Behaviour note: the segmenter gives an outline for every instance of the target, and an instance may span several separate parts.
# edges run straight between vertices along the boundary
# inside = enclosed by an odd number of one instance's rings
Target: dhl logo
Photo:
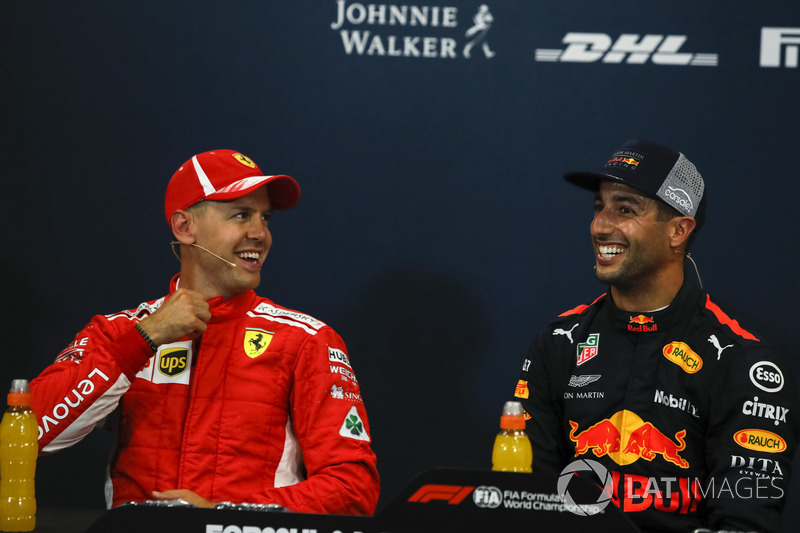
[[[683,468],[689,468],[689,462],[678,453],[686,448],[685,440],[686,430],[680,430],[674,436],[674,440],[664,434],[649,422],[643,421],[635,412],[622,410],[577,434],[578,424],[570,420],[571,430],[568,437],[575,443],[575,457],[584,454],[591,450],[597,458],[606,455],[618,464],[623,465],[631,464],[641,458],[651,462],[658,454],[665,460]]]
[[[662,353],[667,359],[680,367],[686,372],[692,374],[696,373],[702,368],[703,364],[702,358],[689,347],[686,343],[674,341],[663,347]]]
[[[734,434],[734,441],[740,446],[752,450],[770,453],[778,453],[783,452],[786,448],[786,443],[784,439],[778,435],[769,431],[757,429],[741,430]]]
[[[654,323],[654,319],[652,317],[648,317],[641,314],[637,316],[630,316],[630,323],[642,325],[646,324],[650,324]]]

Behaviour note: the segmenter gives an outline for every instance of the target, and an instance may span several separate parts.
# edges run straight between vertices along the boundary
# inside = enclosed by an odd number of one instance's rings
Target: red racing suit
[[[798,405],[790,368],[774,348],[753,335],[724,313],[700,287],[695,274],[686,268],[684,285],[668,308],[650,313],[632,313],[619,309],[608,294],[559,316],[536,338],[525,361],[515,394],[529,415],[528,431],[532,442],[534,471],[572,472],[597,482],[587,459],[603,466],[598,472],[611,474],[598,482],[612,494],[611,498],[642,531],[690,531],[696,528],[777,531],[790,483],[790,468],[798,437]]]
[[[274,503],[299,513],[373,514],[379,494],[379,481],[364,404],[343,340],[329,326],[309,316],[279,306],[251,291],[225,301],[220,297],[209,300],[212,317],[202,338],[161,345],[155,355],[134,325],[158,309],[167,297],[113,315],[95,316],[48,368],[31,383],[35,411],[39,420],[39,448],[42,455],[73,445],[109,416],[118,434],[105,490],[109,508],[128,501],[152,500],[151,491],[186,488],[211,501]],[[170,294],[177,288],[178,276],[172,280]]]

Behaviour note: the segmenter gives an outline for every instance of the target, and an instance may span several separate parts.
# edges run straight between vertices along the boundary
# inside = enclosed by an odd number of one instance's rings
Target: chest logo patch
[[[693,374],[699,371],[703,365],[703,359],[684,342],[673,341],[663,347],[662,353],[668,360],[682,368],[686,373]]]
[[[776,434],[765,430],[755,429],[738,430],[734,435],[734,441],[740,446],[752,450],[770,453],[781,453],[786,449],[787,445],[783,438]]]
[[[577,365],[581,365],[598,355],[599,341],[599,333],[592,333],[587,337],[586,342],[578,343],[577,348]]]
[[[176,376],[182,373],[187,369],[189,351],[185,348],[182,347],[163,350],[158,358],[158,371],[163,375],[171,377]]]
[[[243,347],[244,351],[249,358],[256,358],[263,354],[270,344],[274,334],[273,333],[262,329],[254,328],[247,328],[244,336]]]

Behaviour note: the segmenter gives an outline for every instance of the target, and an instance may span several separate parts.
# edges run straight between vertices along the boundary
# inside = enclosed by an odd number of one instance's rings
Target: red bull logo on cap
[[[615,156],[607,162],[606,166],[612,165],[617,166],[626,165],[633,168],[631,170],[635,169],[640,163],[640,161],[633,157],[629,157]]]
[[[569,437],[575,444],[575,457],[584,454],[591,450],[596,457],[607,456],[620,465],[630,464],[641,458],[651,462],[658,454],[665,460],[682,468],[689,468],[689,462],[678,453],[685,449],[686,429],[678,431],[672,439],[664,434],[650,422],[643,421],[635,412],[622,410],[577,434],[579,424],[569,420],[571,428]]]

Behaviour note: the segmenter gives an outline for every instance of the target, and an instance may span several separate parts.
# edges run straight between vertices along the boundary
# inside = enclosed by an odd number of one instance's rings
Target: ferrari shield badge
[[[244,336],[243,347],[246,354],[251,358],[255,358],[263,354],[269,345],[273,337],[273,333],[265,330],[254,328],[247,328]]]

